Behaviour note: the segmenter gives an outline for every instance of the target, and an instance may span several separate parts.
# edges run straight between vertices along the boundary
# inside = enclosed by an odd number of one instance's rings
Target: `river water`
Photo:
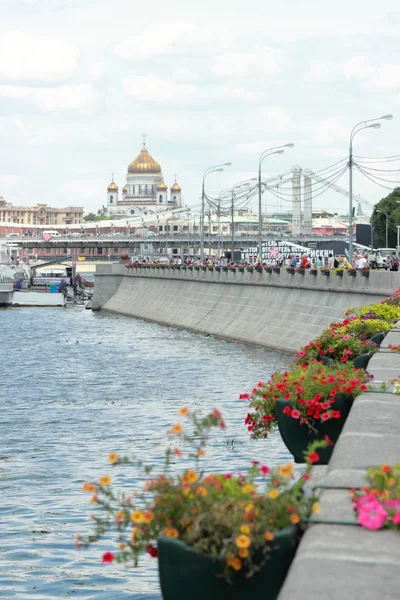
[[[159,598],[157,561],[146,556],[139,569],[129,569],[117,564],[103,565],[100,558],[105,550],[115,549],[108,539],[79,552],[73,544],[75,533],[87,534],[90,530],[89,516],[93,510],[81,490],[84,480],[98,480],[99,476],[110,471],[106,461],[110,451],[142,455],[150,464],[161,465],[167,445],[165,431],[177,418],[177,410],[183,405],[205,412],[217,406],[226,418],[227,429],[215,431],[203,465],[208,472],[244,471],[253,458],[269,465],[291,460],[278,433],[263,441],[250,440],[243,422],[247,404],[238,400],[239,393],[250,390],[259,379],[265,379],[291,358],[287,355],[249,347],[121,316],[87,311],[81,308],[59,309],[0,309],[1,338],[0,353],[2,412],[0,428],[0,598],[23,600],[27,599],[80,598],[100,600],[141,599]],[[134,487],[136,474],[124,470],[123,481]],[[188,468],[183,460],[173,468]]]

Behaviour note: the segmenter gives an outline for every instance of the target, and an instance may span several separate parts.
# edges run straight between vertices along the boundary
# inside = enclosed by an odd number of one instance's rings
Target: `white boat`
[[[10,250],[5,241],[0,241],[0,305],[11,305],[14,287],[15,277],[15,271],[13,268],[13,263]]]

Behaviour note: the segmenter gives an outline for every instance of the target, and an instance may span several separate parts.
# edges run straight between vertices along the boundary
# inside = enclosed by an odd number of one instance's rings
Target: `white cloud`
[[[395,89],[400,87],[400,65],[386,64],[381,66],[377,71],[371,82],[376,88],[389,90],[390,89]]]
[[[280,72],[280,67],[278,59],[279,53],[273,49],[267,48],[260,48],[252,52],[241,53],[239,52],[225,52],[217,56],[212,69],[212,73],[218,77],[233,77],[241,75],[247,75],[254,72],[262,72],[268,74],[275,74]]]
[[[340,141],[349,137],[349,132],[348,128],[344,127],[342,123],[339,118],[333,117],[329,117],[329,118],[319,123],[315,128],[316,135],[316,139],[317,143],[331,145],[337,141]]]
[[[366,63],[365,57],[361,56],[356,56],[358,57],[353,57],[348,61],[342,65],[337,68],[341,71],[347,79],[355,78],[358,79],[362,79],[366,78],[374,72],[374,68],[370,65]]]
[[[179,84],[164,80],[156,76],[148,75],[144,76],[138,75],[132,75],[124,79],[123,84],[124,89],[127,95],[138,100],[142,100],[146,102],[162,103],[166,101],[178,101],[182,102],[195,97],[198,89],[192,84]]]
[[[53,88],[38,88],[6,85],[0,86],[0,95],[7,98],[31,100],[38,105],[40,109],[48,111],[59,111],[83,109],[90,109],[93,103],[93,95],[91,86],[87,84],[63,86]]]
[[[30,81],[34,80],[49,81],[59,81],[69,77],[74,73],[77,67],[77,51],[61,40],[53,38],[33,38],[20,31],[13,31],[0,34],[0,79],[11,81]]]
[[[116,54],[125,59],[133,61],[146,61],[150,58],[174,53],[185,54],[209,54],[211,44],[214,52],[217,48],[222,48],[230,44],[235,39],[233,35],[223,28],[210,26],[202,27],[190,22],[156,22],[150,24],[143,32],[125,39],[115,47]]]

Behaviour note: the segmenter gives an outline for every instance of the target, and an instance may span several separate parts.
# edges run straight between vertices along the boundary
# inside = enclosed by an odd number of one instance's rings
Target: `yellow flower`
[[[180,408],[179,412],[179,416],[183,417],[188,415],[189,411],[189,408],[185,407],[181,407],[183,408]]]
[[[244,548],[242,548],[238,550],[238,554],[241,558],[245,558],[248,557],[249,553],[248,549]]]
[[[153,512],[149,511],[145,513],[144,513],[143,517],[143,521],[148,524],[152,522],[154,520],[154,516]]]
[[[200,497],[204,497],[207,496],[208,492],[206,488],[203,486],[199,486],[196,491],[196,495]]]
[[[199,457],[203,457],[207,454],[206,453],[204,450],[200,449],[199,449],[197,454],[198,454]]]
[[[171,431],[174,435],[178,435],[181,434],[183,430],[183,426],[180,424],[175,424],[171,427]]]
[[[268,541],[272,541],[274,540],[274,536],[272,532],[268,530],[264,532],[264,538]]]
[[[112,480],[111,476],[109,475],[104,475],[100,477],[99,482],[101,486],[106,487],[104,486],[109,486]]]
[[[246,513],[250,512],[254,509],[254,505],[255,504],[251,503],[247,505],[246,505],[244,510],[245,510]]]
[[[393,487],[395,484],[395,480],[392,476],[391,478],[388,478],[387,483],[387,484],[389,487]]]
[[[268,494],[269,498],[274,499],[276,499],[280,494],[279,490],[275,489],[271,489]]]
[[[85,482],[83,485],[82,491],[88,493],[95,493],[97,489],[96,485],[92,484],[88,482]]]
[[[162,531],[162,532],[165,536],[173,538],[177,538],[179,537],[179,533],[177,529],[173,527],[169,527],[171,528],[164,528]]]
[[[182,479],[184,483],[194,483],[198,480],[198,476],[196,472],[192,470],[190,470],[183,474],[183,476]]]
[[[290,520],[292,524],[296,524],[300,522],[300,517],[296,514],[291,514],[290,519]]]
[[[283,465],[278,468],[278,472],[281,478],[289,478],[292,474],[294,472],[294,468],[293,464],[286,464],[288,465]]]
[[[242,525],[240,528],[240,532],[243,534],[249,534],[250,532],[250,527],[247,525]]]
[[[238,536],[237,536],[235,540],[236,546],[239,548],[249,548],[251,544],[251,540],[249,536],[247,535],[242,534]]]
[[[136,543],[136,539],[139,532],[139,528],[138,527],[134,527],[132,531],[131,537],[132,543],[132,545],[135,545]]]
[[[318,513],[322,512],[321,511],[321,509],[318,503],[314,503],[312,506],[312,511]]]
[[[254,486],[251,484],[245,484],[247,485],[243,486],[242,491],[243,493],[247,494],[253,491],[254,490]]]
[[[123,543],[121,543],[119,547],[120,549],[120,551],[124,551],[126,547],[127,546]]]
[[[183,491],[183,495],[189,498],[189,499],[193,498],[193,495],[190,488],[185,488]]]
[[[132,522],[136,524],[139,524],[145,522],[144,513],[141,511],[136,510],[136,511],[133,512],[130,517]]]
[[[116,452],[112,452],[109,454],[108,461],[110,463],[116,463],[118,460],[118,454]]]

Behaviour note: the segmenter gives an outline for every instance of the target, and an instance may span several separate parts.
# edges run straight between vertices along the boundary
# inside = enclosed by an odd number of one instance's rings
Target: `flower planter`
[[[228,267],[223,267],[222,270],[224,272],[228,272]]]
[[[324,276],[329,277],[330,275],[330,270],[325,270],[321,269],[321,274]]]
[[[310,275],[317,276],[317,272],[318,273],[317,269],[310,269]]]
[[[361,271],[362,278],[363,277],[364,277],[368,278],[369,276],[369,270],[365,270],[367,271]]]
[[[286,406],[292,407],[291,403],[281,399],[276,400],[276,409],[278,425],[281,436],[287,448],[293,455],[295,463],[305,463],[304,454],[309,444],[317,440],[323,440],[327,434],[334,445],[337,441],[352,406],[353,400],[345,396],[336,396],[332,409],[341,411],[341,419],[331,419],[325,422],[315,421],[314,424],[315,431],[309,429],[307,425],[300,425],[300,421],[282,412]],[[329,446],[318,450],[319,461],[314,464],[321,465],[328,464],[333,450],[333,446]]]
[[[272,268],[266,267],[265,270],[267,273],[272,274]]]
[[[233,577],[233,583],[229,584],[225,579],[221,577],[224,567],[221,561],[192,549],[181,541],[165,537],[161,537],[158,542],[159,574],[163,600],[242,600],[246,598],[253,600],[276,600],[294,556],[298,540],[298,530],[294,526],[274,533],[274,540],[271,544],[271,551],[267,561],[253,577],[247,578],[239,571]]]
[[[262,273],[262,267],[257,267],[256,270],[258,273]]]
[[[292,274],[292,276],[295,272],[295,269],[291,267],[287,268],[286,269],[287,273]]]
[[[296,272],[302,275],[305,275],[305,268],[299,267],[301,268],[296,269]]]
[[[339,277],[343,277],[343,270],[336,270],[335,273],[335,275]]]
[[[239,272],[244,273],[244,268],[243,267],[239,267],[239,270],[238,268]]]
[[[280,267],[277,267],[273,269],[273,272],[277,274],[280,274]]]
[[[247,271],[251,273],[253,272],[253,267],[247,267]]]
[[[386,332],[381,332],[376,334],[369,340],[380,346],[386,335]]]
[[[354,270],[348,270],[347,272],[349,276],[355,277],[357,273],[356,270],[352,269]]]
[[[207,267],[205,266],[203,266],[201,267],[202,271],[206,271],[207,269]]]
[[[373,353],[366,353],[360,355],[353,359],[353,364],[355,368],[362,369],[366,369],[371,358]]]

